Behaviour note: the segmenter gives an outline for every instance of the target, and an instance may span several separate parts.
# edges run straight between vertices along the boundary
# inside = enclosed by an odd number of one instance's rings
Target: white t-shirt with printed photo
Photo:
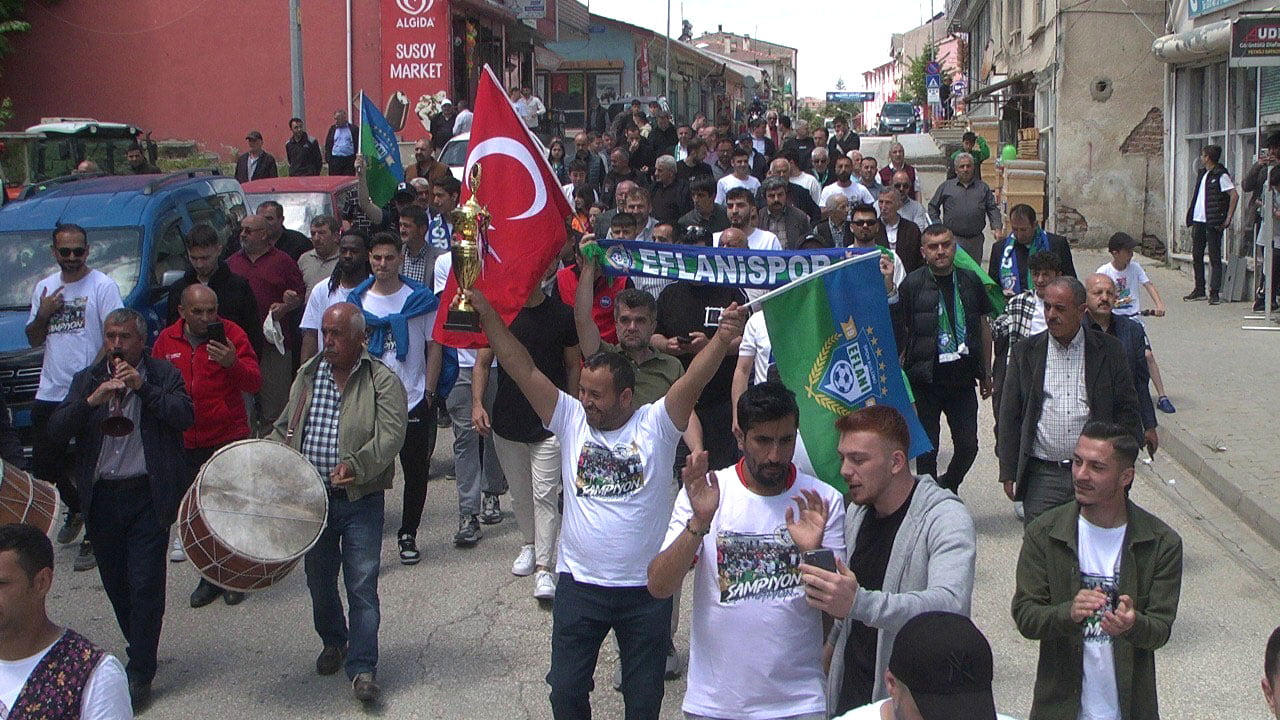
[[[1117,299],[1112,312],[1122,316],[1134,316],[1139,314],[1141,310],[1141,294],[1143,286],[1149,279],[1145,271],[1136,259],[1131,259],[1124,270],[1117,270],[1111,262],[1105,263],[1095,271],[1106,275],[1112,279],[1116,286]]]
[[[121,663],[114,655],[105,654],[90,674],[83,690],[79,720],[125,720],[133,718],[126,674]],[[32,673],[56,642],[32,656],[17,661],[0,661],[0,717],[8,717]]]
[[[609,587],[646,587],[648,563],[658,554],[671,513],[675,487],[672,475],[677,444],[681,434],[669,416],[664,399],[639,407],[623,427],[607,431],[590,427],[582,403],[562,391],[548,427],[560,440],[563,472],[563,515],[556,571],[571,573],[576,581]]]
[[[829,511],[822,544],[838,557],[845,557],[843,500],[837,490],[811,476],[796,472],[789,488],[777,496],[761,496],[747,488],[741,463],[715,472],[720,491],[720,505],[707,536],[703,537],[694,568],[693,606],[687,691],[682,705],[684,712],[699,716],[763,720],[822,712],[826,708],[825,677],[822,666],[822,613],[807,604],[798,568],[802,555],[788,534],[785,514],[804,489],[817,492]],[[674,543],[693,514],[686,491],[680,491],[668,526],[664,548]]]
[[[426,349],[431,340],[436,311],[410,318],[407,322],[410,347],[407,356],[402,360],[398,358],[395,338],[389,327],[384,334],[383,354],[378,358],[396,373],[404,385],[408,400],[408,409],[413,409],[425,396],[426,372]],[[371,315],[383,317],[400,312],[413,289],[405,283],[397,292],[386,296],[378,295],[372,286],[364,294],[362,302],[363,309]]]
[[[44,348],[43,363],[36,400],[60,402],[66,398],[74,374],[88,367],[96,358],[103,345],[103,322],[109,313],[123,306],[119,288],[110,277],[98,270],[92,268],[82,279],[64,286],[60,270],[44,278],[34,287],[28,319],[28,324],[36,318],[42,294],[49,295],[62,288],[63,306],[50,317]]]
[[[1120,563],[1126,528],[1126,524],[1112,529],[1095,526],[1080,515],[1077,522],[1079,563],[1082,587],[1100,590],[1109,595],[1106,605],[1083,622],[1083,676],[1078,720],[1109,720],[1120,716],[1112,637],[1102,629],[1100,624],[1103,613],[1116,610],[1110,598],[1118,597]]]

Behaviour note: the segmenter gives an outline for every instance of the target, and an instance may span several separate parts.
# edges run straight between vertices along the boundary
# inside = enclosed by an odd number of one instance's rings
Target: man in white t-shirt
[[[747,389],[735,404],[739,427],[734,432],[744,457],[733,466],[707,474],[707,453],[693,454],[682,472],[684,484],[671,517],[662,552],[648,565],[649,592],[657,598],[671,597],[680,587],[691,566],[694,570],[694,598],[687,690],[682,707],[686,718],[729,718],[826,720],[825,678],[822,662],[823,619],[821,611],[807,605],[798,570],[805,553],[827,549],[831,561],[844,554],[844,502],[838,490],[800,471],[791,462],[798,435],[798,408],[794,394],[779,382],[766,382]],[[721,691],[726,681],[734,686],[732,694]]]
[[[103,344],[102,328],[104,320],[110,312],[123,306],[118,286],[109,276],[88,266],[90,250],[85,229],[75,224],[59,224],[52,234],[52,254],[60,270],[39,281],[34,288],[25,333],[32,348],[44,347],[41,373],[31,416],[33,426],[32,471],[38,477],[56,485],[67,512],[65,523],[57,535],[58,544],[71,544],[84,526],[80,497],[69,477],[68,446],[54,442],[47,430],[48,418],[68,394],[73,375],[92,364]],[[81,545],[74,567],[78,571],[96,567],[91,546],[87,539]]]
[[[458,377],[444,401],[447,414],[451,421],[454,437],[454,464],[459,504],[459,525],[452,542],[458,547],[472,547],[481,539],[480,524],[498,524],[503,518],[499,497],[508,489],[493,442],[482,439],[475,429],[472,418],[471,382],[477,355],[477,350],[457,349]],[[452,254],[447,252],[436,258],[433,275],[434,291],[438,297],[444,290],[452,265]],[[492,414],[497,384],[489,384],[486,389],[484,404]],[[441,297],[441,305],[447,309],[453,298]],[[433,345],[433,353],[443,355],[443,345]]]
[[[1193,246],[1192,251],[1194,286],[1192,292],[1182,298],[1187,301],[1205,300],[1206,281],[1204,267],[1204,257],[1208,254],[1211,270],[1208,288],[1209,305],[1220,304],[1219,292],[1222,280],[1222,250],[1224,232],[1231,226],[1239,198],[1239,194],[1227,170],[1221,163],[1223,147],[1211,144],[1203,147],[1199,158],[1201,167],[1191,205],[1186,211],[1186,225],[1192,229]]]
[[[638,720],[655,720],[660,716],[672,605],[670,599],[657,600],[647,590],[647,566],[661,547],[673,503],[671,476],[677,445],[700,394],[742,334],[745,311],[734,304],[722,311],[718,330],[661,400],[638,407],[633,404],[635,373],[630,361],[615,352],[599,352],[584,361],[577,400],[561,391],[535,368],[532,358],[481,293],[473,290],[468,296],[479,313],[483,329],[504,372],[514,380],[545,426],[559,437],[562,450],[564,510],[557,566],[559,574],[553,616],[551,668],[547,676],[553,713],[557,719],[589,717],[592,677],[601,644],[610,628],[614,630],[620,643],[626,717]]]
[[[436,411],[442,399],[436,388],[441,369],[439,353],[431,353],[432,339],[431,334],[439,301],[431,290],[400,275],[403,258],[401,239],[390,233],[377,233],[373,237],[369,254],[372,277],[366,279],[349,293],[347,300],[363,310],[369,335],[368,352],[379,359],[397,375],[406,390],[408,416],[404,442],[399,454],[405,480],[402,523],[397,533],[400,561],[407,566],[416,564],[422,559],[415,542],[425,504],[429,467],[436,440]]]
[[[1074,447],[1072,466],[1075,499],[1041,514],[1027,526],[1017,566],[1012,616],[1023,637],[1041,642],[1031,717],[1077,718],[1081,720],[1158,717],[1154,651],[1167,644],[1177,612],[1182,576],[1182,540],[1172,528],[1128,499],[1140,446],[1129,427],[1098,421],[1087,423]]]
[[[368,259],[370,238],[363,230],[352,228],[343,234],[339,241],[339,259],[335,269],[337,277],[326,278],[318,282],[310,290],[300,325],[302,334],[301,347],[301,362],[304,363],[317,353],[319,345],[319,335],[324,311],[336,303],[344,302],[351,291],[367,279],[371,273]]]
[[[732,152],[732,173],[724,176],[717,181],[716,204],[725,205],[728,192],[736,188],[742,187],[747,189],[753,198],[760,187],[761,181],[751,173],[750,153],[742,148],[736,146]]]
[[[726,209],[731,228],[740,230],[746,235],[747,247],[753,250],[783,250],[782,245],[776,234],[757,227],[758,211],[754,201],[755,197],[754,193],[745,189],[735,189],[728,192],[726,203]],[[719,247],[721,233],[714,233],[713,238],[713,247]]]
[[[830,197],[836,194],[844,195],[848,200],[851,206],[861,203],[874,204],[875,200],[872,194],[854,178],[854,164],[853,160],[844,155],[836,156],[835,173],[836,181],[822,189],[819,199],[819,203],[822,207],[826,207],[827,201]]]
[[[64,720],[131,720],[133,712],[126,673],[119,660],[70,629],[57,626],[47,616],[46,599],[53,583],[54,561],[52,544],[42,532],[30,525],[10,524],[0,526],[0,632],[0,717],[57,718]]]
[[[889,697],[854,709],[840,716],[837,720],[977,720],[1012,720],[1008,716],[996,713],[991,685],[994,673],[993,655],[988,640],[968,617],[955,613],[932,611],[917,615],[906,622],[898,633],[885,677]],[[956,672],[957,663],[963,663],[964,672]]]

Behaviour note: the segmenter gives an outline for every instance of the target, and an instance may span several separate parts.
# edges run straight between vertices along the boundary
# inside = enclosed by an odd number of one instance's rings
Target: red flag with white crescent
[[[488,64],[479,78],[461,198],[462,203],[472,196],[470,181],[472,167],[478,163],[482,169],[476,201],[486,207],[491,217],[487,248],[480,248],[484,267],[474,286],[481,291],[506,323],[510,324],[567,240],[566,220],[573,213],[538,141],[520,118]],[[456,277],[451,272],[441,298],[441,307],[436,317],[433,338],[447,346],[459,348],[486,347],[488,342],[483,334],[443,328],[448,308],[458,292]]]

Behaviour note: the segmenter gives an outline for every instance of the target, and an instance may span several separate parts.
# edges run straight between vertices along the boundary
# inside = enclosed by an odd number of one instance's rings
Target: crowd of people
[[[358,204],[311,221],[309,237],[284,229],[282,207],[266,202],[224,237],[207,224],[185,235],[190,270],[169,294],[170,318],[149,346],[147,322],[92,263],[92,238],[75,224],[52,227],[51,250],[59,269],[35,287],[26,335],[45,354],[34,419],[33,474],[56,484],[68,513],[55,541],[81,544],[74,569],[98,569],[128,649],[125,665],[44,614],[52,579],[52,545],[29,528],[0,527],[0,713],[50,698],[71,717],[120,718],[148,707],[164,613],[166,564],[184,560],[184,546],[170,538],[180,499],[212,456],[231,442],[264,437],[291,446],[317,471],[328,496],[327,524],[304,563],[323,676],[344,672],[360,702],[378,701],[379,569],[388,493],[402,477],[403,510],[395,535],[400,563],[414,566],[438,428],[450,427],[459,522],[448,530],[458,548],[480,543],[484,525],[506,522],[501,498],[508,490],[522,542],[510,572],[531,578],[531,596],[552,603],[550,702],[555,718],[590,718],[594,667],[608,632],[616,636],[627,718],[658,718],[666,680],[681,672],[674,637],[680,591],[691,572],[692,624],[683,712],[688,719],[994,718],[992,650],[970,615],[977,543],[974,522],[958,491],[979,452],[979,399],[992,398],[1000,482],[1027,522],[1011,615],[1020,633],[1041,643],[1031,718],[1157,718],[1154,653],[1168,641],[1178,606],[1183,556],[1178,534],[1128,498],[1139,451],[1159,447],[1149,379],[1168,405],[1141,321],[1140,286],[1164,309],[1122,232],[1110,240],[1111,261],[1079,280],[1066,240],[1043,231],[1033,208],[1017,205],[990,248],[981,234],[1003,224],[969,151],[955,156],[955,174],[922,206],[920,179],[896,142],[885,167],[863,155],[845,117],[833,132],[759,116],[741,136],[702,120],[678,126],[664,109],[633,106],[606,129],[549,144],[575,214],[566,246],[508,326],[480,291],[467,290],[490,346],[480,351],[445,347],[432,334],[452,262],[449,250],[460,186],[423,141],[389,205],[372,203],[357,155]],[[889,405],[866,406],[838,420],[840,478],[817,478],[800,437],[795,392],[776,379],[767,324],[741,288],[688,281],[604,276],[590,249],[596,238],[755,250],[837,247],[878,254],[902,368],[933,451],[913,459],[907,418]],[[201,578],[189,603],[242,602],[243,593]],[[323,157],[343,158],[354,131],[343,115],[330,130]],[[289,163],[320,157],[295,122]],[[1264,687],[1274,704],[1280,642],[1272,638]],[[271,163],[251,132],[248,177]],[[950,428],[949,462],[939,471],[942,415]],[[128,418],[126,432],[104,434],[104,419]]]

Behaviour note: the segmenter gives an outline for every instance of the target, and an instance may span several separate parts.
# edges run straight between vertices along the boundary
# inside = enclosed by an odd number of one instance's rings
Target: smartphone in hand
[[[206,335],[208,340],[217,342],[224,345],[227,344],[224,322],[219,321],[210,322],[207,328]]]
[[[835,557],[832,550],[825,548],[821,548],[813,551],[805,551],[801,557],[803,563],[826,570],[833,573],[837,572]]]

